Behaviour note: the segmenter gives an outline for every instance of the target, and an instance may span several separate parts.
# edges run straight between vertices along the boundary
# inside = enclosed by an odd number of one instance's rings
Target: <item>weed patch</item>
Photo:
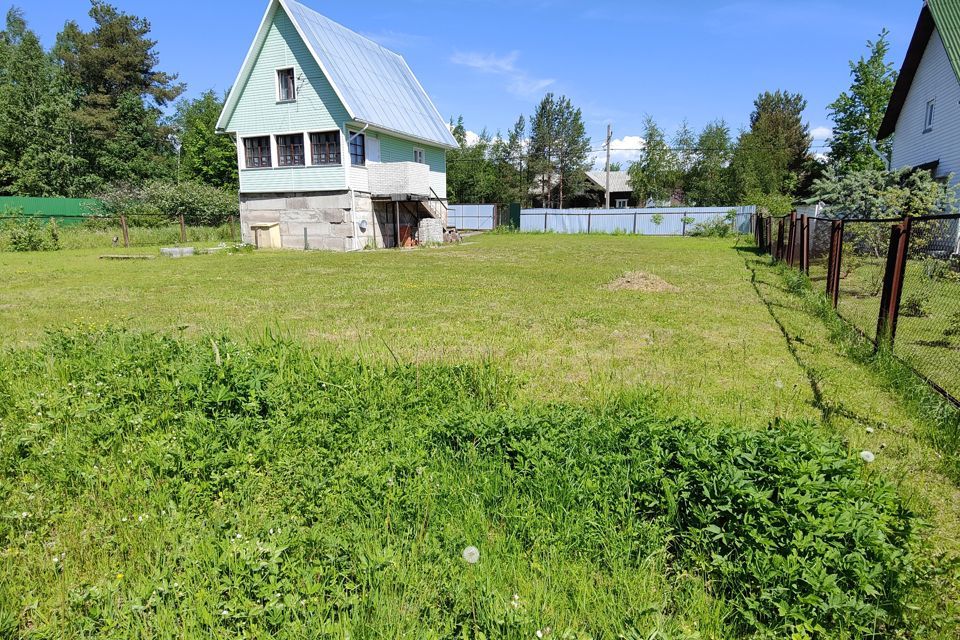
[[[917,580],[913,567],[914,518],[890,487],[841,444],[798,421],[757,430],[661,417],[642,397],[623,397],[601,407],[521,403],[513,378],[491,365],[373,365],[318,353],[275,339],[241,345],[222,338],[185,340],[117,331],[52,333],[38,348],[6,351],[0,358],[0,611],[3,632],[122,637],[172,634],[235,637],[333,635],[530,637],[549,628],[556,637],[708,637],[751,632],[821,636],[889,635],[902,628]],[[477,547],[478,562],[464,562],[466,548]]]

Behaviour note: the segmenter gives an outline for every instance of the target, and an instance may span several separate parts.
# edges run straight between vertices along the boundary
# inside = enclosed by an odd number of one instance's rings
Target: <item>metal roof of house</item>
[[[877,136],[877,140],[883,140],[893,133],[921,60],[935,28],[937,29],[956,77],[960,82],[960,0],[926,0],[922,9],[883,120]]]
[[[402,56],[339,24],[294,0],[271,0],[254,47],[261,43],[274,11],[278,6],[286,12],[354,121],[382,130],[449,148],[459,147],[447,125]],[[235,86],[240,86],[256,57],[249,54]],[[221,121],[226,122],[236,103],[228,98]]]
[[[632,187],[629,182],[629,173],[626,171],[610,171],[610,192],[627,192],[632,191]],[[606,172],[602,170],[598,171],[588,171],[586,174],[589,180],[605,191],[606,187]]]

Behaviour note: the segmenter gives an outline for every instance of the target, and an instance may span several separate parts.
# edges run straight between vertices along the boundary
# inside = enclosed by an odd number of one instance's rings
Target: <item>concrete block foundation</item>
[[[368,193],[346,192],[254,194],[240,194],[240,217],[242,240],[255,245],[258,237],[251,227],[262,228],[266,225],[276,224],[279,230],[280,247],[285,249],[346,251],[397,246],[397,230],[399,226],[401,239],[416,233],[420,218],[435,217],[445,226],[445,208],[438,202],[397,202],[373,200]]]

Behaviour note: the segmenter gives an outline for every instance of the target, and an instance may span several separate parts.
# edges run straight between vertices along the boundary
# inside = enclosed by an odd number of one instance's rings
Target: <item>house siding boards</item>
[[[283,133],[341,130],[341,124],[348,119],[347,113],[329,82],[303,42],[286,13],[279,9],[274,14],[267,34],[235,108],[228,122],[228,129],[237,133],[239,152],[241,193],[271,193],[289,191],[347,189],[344,166],[245,169],[243,138],[247,137]],[[293,67],[297,85],[296,102],[278,102],[275,73],[283,67]],[[277,162],[274,148],[273,163]]]
[[[897,121],[894,139],[891,164],[893,168],[912,167],[939,160],[937,175],[960,174],[960,87],[940,35],[939,30],[935,28],[929,40]],[[931,131],[924,133],[924,126],[927,104],[930,99],[935,99],[934,123]]]

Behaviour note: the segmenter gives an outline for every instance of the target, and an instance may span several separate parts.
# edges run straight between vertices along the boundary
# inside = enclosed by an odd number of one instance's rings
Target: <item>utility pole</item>
[[[609,210],[610,208],[610,156],[611,148],[610,150],[612,135],[612,126],[608,123],[606,141],[606,164],[605,168],[606,174],[605,203],[605,208]]]

